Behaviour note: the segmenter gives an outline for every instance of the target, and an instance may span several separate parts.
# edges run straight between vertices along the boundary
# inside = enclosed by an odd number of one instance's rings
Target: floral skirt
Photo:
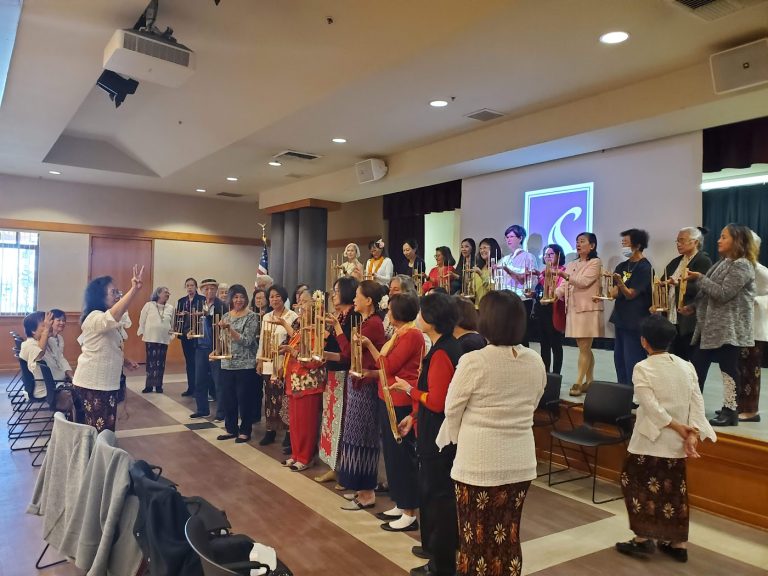
[[[522,571],[522,554],[519,532],[524,501],[531,482],[529,481],[490,487],[480,487],[469,485],[456,481],[455,486],[458,516],[459,540],[459,551],[457,563],[457,576],[475,576],[479,574],[490,576],[519,576]]]
[[[321,426],[319,445],[319,458],[334,471],[336,467],[339,447],[342,431],[344,415],[344,388],[347,371],[329,371],[326,388],[323,392]]]
[[[675,459],[633,454],[629,454],[627,458],[620,478],[631,529],[638,537],[656,539],[667,542],[684,542],[688,540],[689,516],[685,458]]]
[[[288,398],[285,392],[285,379],[272,379],[269,375],[264,375],[264,408],[266,420],[266,426],[268,430],[278,431],[289,428],[288,402]]]
[[[106,428],[115,432],[117,416],[117,403],[118,390],[105,391],[101,390],[96,390],[74,386],[78,396],[82,402],[84,415],[84,424],[94,427],[99,433]]]
[[[755,342],[755,346],[741,349],[739,363],[739,369],[741,377],[740,384],[737,389],[737,399],[738,411],[741,413],[749,413],[758,412],[759,408],[760,387],[761,375],[761,366],[763,342]]]

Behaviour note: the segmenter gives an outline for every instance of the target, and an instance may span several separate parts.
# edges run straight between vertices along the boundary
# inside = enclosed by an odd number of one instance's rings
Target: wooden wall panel
[[[702,457],[698,459],[689,459],[687,468],[690,505],[697,508],[757,527],[768,530],[768,443],[732,435],[717,429],[718,441],[714,443],[707,441],[700,444],[699,451]],[[626,456],[624,444],[600,448],[598,476],[604,479],[617,481]],[[538,456],[542,460],[548,459],[550,429],[537,427],[534,431]],[[576,427],[582,422],[582,412],[579,406],[570,411]],[[569,425],[565,407],[561,407],[562,419],[557,423],[558,429],[567,429]],[[555,443],[553,461],[563,465],[563,459]],[[573,466],[576,459],[568,455]]]

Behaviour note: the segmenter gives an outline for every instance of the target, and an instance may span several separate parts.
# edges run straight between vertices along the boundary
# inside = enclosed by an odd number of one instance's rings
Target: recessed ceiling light
[[[444,100],[434,100],[429,102],[430,106],[438,108],[444,107],[448,105],[448,102]]]
[[[237,182],[239,178],[230,176],[231,177],[227,177],[226,180],[232,182]]]
[[[269,165],[274,167],[278,167],[282,166],[281,162],[277,161],[278,160],[273,160],[268,162]]]
[[[629,34],[623,31],[613,31],[601,35],[599,39],[601,43],[608,44],[617,44],[621,43],[625,41],[629,38]]]
[[[333,137],[332,142],[339,144],[343,144],[348,142],[347,141],[345,138],[334,138]]]
[[[52,175],[61,175],[61,172],[59,171],[53,170],[49,170],[48,173]]]
[[[204,193],[208,190],[201,188],[197,188],[195,192]]]

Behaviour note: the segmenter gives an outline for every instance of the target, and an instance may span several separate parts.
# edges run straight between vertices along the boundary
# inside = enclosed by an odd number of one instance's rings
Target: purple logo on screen
[[[576,235],[584,231],[592,231],[592,204],[593,182],[525,192],[525,203],[524,224],[529,236],[536,234],[541,236],[544,245],[553,243],[561,245],[566,254],[575,252],[575,245]]]

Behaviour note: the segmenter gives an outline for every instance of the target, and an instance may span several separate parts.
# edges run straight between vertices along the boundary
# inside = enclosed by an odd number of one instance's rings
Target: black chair
[[[8,427],[13,425],[14,419],[18,417],[18,411],[25,400],[24,391],[24,384],[21,369],[14,375],[6,386],[6,391],[10,400],[12,409],[12,413],[8,420]],[[13,341],[12,353],[14,358],[18,360],[24,338],[19,335],[15,332],[11,330],[10,334]]]
[[[41,399],[33,397],[37,380],[29,369],[26,361],[19,357],[19,363],[25,390],[27,397],[20,409],[17,420],[9,430],[8,435],[11,442],[10,447],[11,451],[27,450],[37,454],[32,463],[35,467],[41,466],[40,456],[44,451],[51,434],[56,403],[56,384],[47,365],[43,362],[38,362],[46,387],[46,397]],[[37,443],[44,438],[44,444]],[[31,442],[22,441],[30,438]]]
[[[583,406],[583,424],[571,430],[565,431],[552,430],[550,440],[550,448],[548,482],[550,486],[592,477],[592,501],[597,505],[622,498],[622,495],[598,501],[595,498],[599,448],[603,446],[625,443],[631,435],[633,417],[631,413],[632,407],[633,390],[632,386],[609,382],[593,381],[587,391]],[[590,473],[573,478],[552,482],[552,448],[554,438],[561,442],[561,448],[565,448],[562,442],[576,445]],[[615,434],[608,434],[597,428],[599,424],[614,430]],[[594,448],[594,463],[590,464],[590,455],[585,449]],[[569,415],[573,405],[569,409]]]
[[[554,373],[547,373],[547,382],[544,392],[534,413],[533,422],[533,427],[550,427],[556,431],[556,423],[560,418],[560,396],[562,381],[562,375]],[[559,446],[567,466],[570,467],[570,463],[566,452],[563,448],[562,443],[558,441]],[[537,475],[537,477],[548,475],[548,471]],[[553,474],[567,470],[567,468],[562,470],[556,470]]]
[[[275,570],[270,570],[267,565],[247,560],[233,562],[217,561],[215,557],[227,556],[233,554],[247,557],[253,542],[249,537],[241,535],[234,535],[227,533],[223,535],[215,535],[208,531],[203,520],[198,516],[192,516],[186,521],[185,532],[188,543],[200,558],[205,576],[234,576],[250,574],[251,569],[267,568],[267,576],[292,576],[292,572],[278,560]],[[226,545],[231,542],[231,546]]]

